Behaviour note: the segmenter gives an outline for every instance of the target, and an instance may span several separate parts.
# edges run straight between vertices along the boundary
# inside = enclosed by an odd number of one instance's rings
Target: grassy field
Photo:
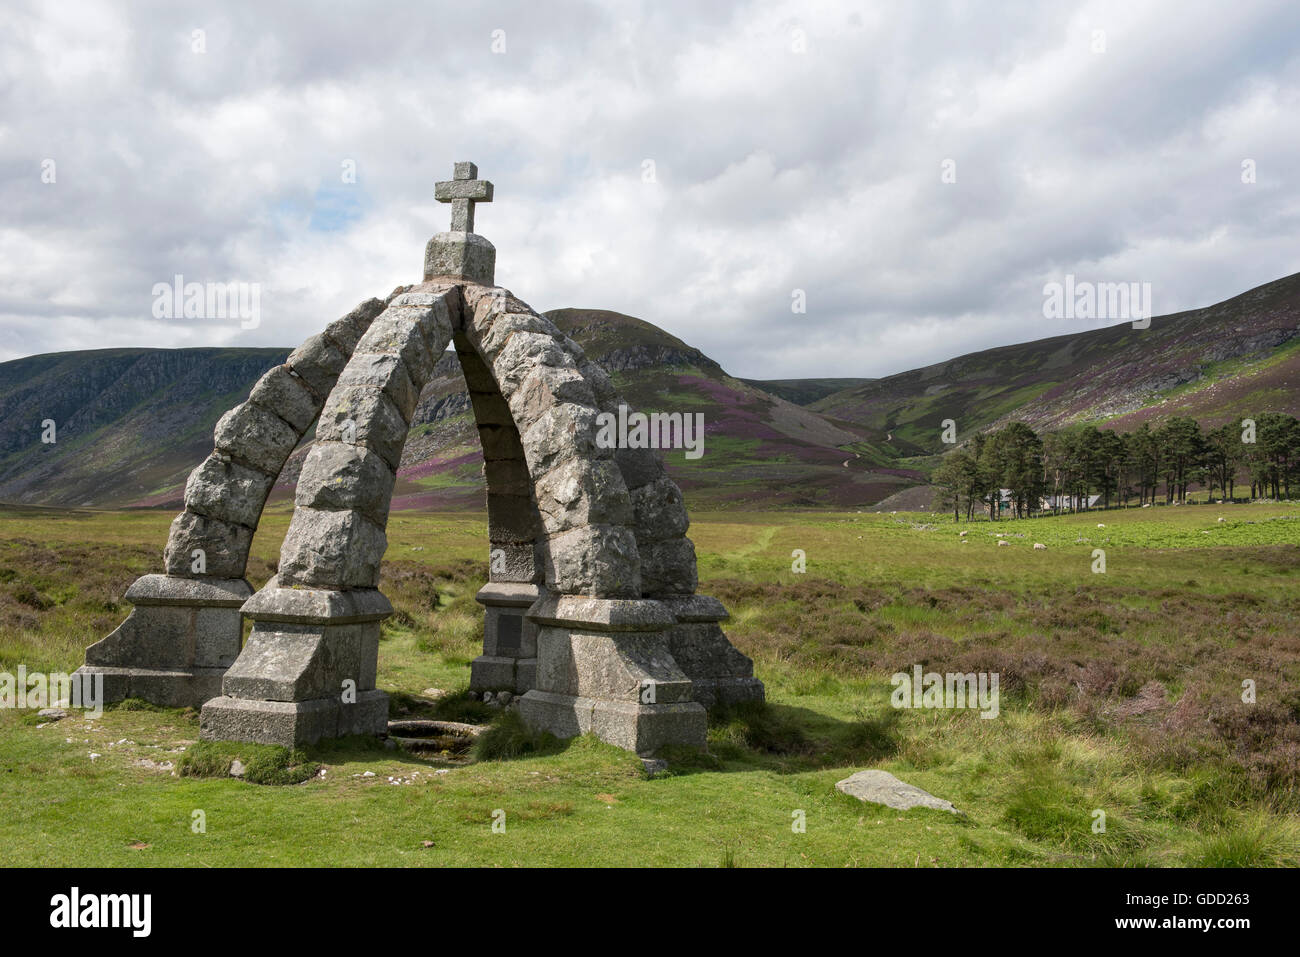
[[[355,739],[296,755],[307,781],[278,786],[175,773],[180,766],[224,768],[222,755],[279,766],[286,754],[198,748],[195,713],[119,707],[92,721],[78,714],[42,726],[31,712],[0,711],[0,863],[64,865],[472,865],[895,866],[1297,865],[1300,853],[1300,506],[1238,505],[1131,510],[966,526],[925,514],[697,514],[691,530],[700,557],[701,591],[721,598],[734,615],[726,630],[768,687],[767,708],[714,716],[709,755],[648,778],[637,758],[587,738],[556,746],[530,740],[505,717],[460,694],[483,633],[474,594],[486,575],[483,516],[394,513],[383,589],[397,607],[380,647],[380,685],[402,703],[431,686],[450,691],[430,712],[495,721],[494,745],[473,761],[419,757]],[[120,595],[138,574],[159,570],[170,514],[0,509],[0,671],[67,671],[80,664],[85,646],[115,628],[130,610]],[[889,676],[919,663],[928,671],[997,672],[1001,686],[1000,716],[986,721],[975,711],[893,709]],[[835,781],[864,768],[883,768],[956,804],[966,816],[863,804],[834,791]],[[270,511],[256,539],[248,578],[259,587],[270,575],[289,514]],[[1241,701],[1247,679],[1257,688],[1255,704]],[[805,555],[806,572],[792,571],[796,549]],[[504,812],[504,834],[492,829],[495,812]],[[1095,572],[1097,548],[1105,552],[1105,573]]]

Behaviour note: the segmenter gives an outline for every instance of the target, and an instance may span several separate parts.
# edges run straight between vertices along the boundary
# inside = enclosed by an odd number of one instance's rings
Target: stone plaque
[[[502,612],[498,614],[496,626],[497,630],[496,648],[498,653],[511,652],[518,652],[521,647],[522,623],[522,615],[512,613]]]

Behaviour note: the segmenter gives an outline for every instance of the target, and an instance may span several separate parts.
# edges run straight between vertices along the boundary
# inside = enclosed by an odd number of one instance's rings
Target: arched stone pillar
[[[89,650],[87,669],[109,672],[130,661],[122,689],[165,704],[203,704],[202,736],[297,745],[327,736],[384,731],[387,698],[375,688],[379,626],[392,609],[377,587],[393,484],[418,396],[449,341],[456,343],[484,449],[488,496],[491,581],[479,596],[487,612],[488,647],[475,664],[484,681],[502,680],[523,694],[520,711],[530,724],[565,737],[587,731],[642,754],[669,744],[704,745],[704,704],[763,697],[749,660],[729,645],[718,624],[727,614],[717,601],[697,594],[695,560],[681,495],[654,453],[601,447],[597,418],[621,404],[605,374],[548,321],[492,281],[495,252],[486,240],[464,230],[436,235],[426,250],[425,283],[396,292],[387,304],[372,300],[310,341],[259,382],[248,400],[218,424],[214,455],[190,476],[185,511],[174,523],[166,554],[167,576],[144,576],[133,588],[138,607],[120,630]],[[251,599],[242,577],[252,534],[271,486],[285,459],[319,412],[317,439],[305,462],[277,575]],[[473,164],[457,164],[457,181],[438,185],[453,204],[491,199],[491,186],[476,180]],[[239,653],[241,611],[254,620],[253,636]]]
[[[691,682],[666,648],[676,618],[661,602],[644,596],[633,503],[614,451],[596,442],[601,403],[596,393],[609,391],[608,378],[587,360],[580,347],[506,290],[479,284],[464,285],[464,340],[481,363],[471,368],[491,374],[480,383],[486,392],[494,384],[516,428],[533,492],[531,507],[543,526],[537,554],[541,560],[539,596],[525,617],[537,630],[536,680],[519,704],[527,723],[565,737],[588,731],[637,753],[652,753],[668,743],[703,747],[705,732],[704,709],[692,699]],[[502,493],[488,484],[489,509]],[[502,621],[507,613],[489,606],[488,615]]]
[[[164,554],[166,573],[141,576],[124,595],[135,606],[125,622],[110,635],[89,647],[80,674],[103,675],[106,703],[136,696],[161,706],[199,706],[220,692],[222,678],[241,650],[242,622],[240,608],[253,591],[244,578],[249,548],[267,498],[287,458],[316,419],[324,401],[364,333],[385,305],[380,299],[370,299],[305,342],[280,365],[263,374],[246,401],[223,415],[214,431],[214,452],[190,474],[185,491],[185,509],[173,522]]]
[[[507,690],[521,695],[532,688],[536,682],[537,626],[524,612],[540,597],[544,580],[538,541],[544,533],[519,432],[491,373],[461,330],[452,337],[468,388],[484,458],[484,475],[487,497],[489,544],[488,559],[489,581],[475,597],[484,607],[484,652],[471,663],[470,687],[478,692]]]
[[[369,327],[324,404],[314,446],[308,454],[295,494],[295,510],[282,547],[277,575],[242,607],[255,624],[248,642],[223,679],[222,695],[206,702],[200,716],[201,735],[206,739],[244,740],[290,746],[348,734],[385,732],[387,724],[387,696],[375,688],[380,622],[393,611],[378,589],[381,561],[387,545],[385,530],[396,471],[419,395],[450,340],[459,302],[454,286],[424,287],[399,295]]]
[[[718,600],[696,594],[697,576],[694,546],[686,535],[689,523],[681,492],[669,477],[657,452],[649,449],[618,448],[610,451],[629,496],[630,514],[626,519],[634,538],[639,569],[640,597],[665,603],[675,622],[665,635],[669,651],[692,684],[692,698],[706,707],[764,699],[763,684],[753,677],[753,662],[730,644],[719,624],[729,616]],[[525,504],[539,518],[536,497],[529,504],[513,497],[527,491],[518,459],[523,450],[508,407],[494,391],[497,383],[489,369],[504,341],[518,331],[553,337],[585,383],[595,410],[615,415],[624,402],[601,367],[587,359],[580,346],[503,289],[466,286],[466,333],[458,337],[458,347],[483,441],[490,527],[495,527],[494,510],[526,518]],[[510,556],[509,569],[494,570],[479,599],[486,605],[484,654],[473,663],[472,689],[526,692],[535,688],[535,617],[517,617],[536,587],[519,583],[542,579],[542,569],[527,578],[527,546],[499,544],[493,536],[491,556]],[[497,456],[509,456],[508,472]],[[520,637],[518,654],[513,652],[516,632]],[[549,547],[544,538],[539,549],[544,555]],[[500,641],[504,624],[509,641]]]

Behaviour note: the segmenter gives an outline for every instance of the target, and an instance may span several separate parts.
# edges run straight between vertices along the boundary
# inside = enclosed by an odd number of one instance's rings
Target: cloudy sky
[[[614,309],[652,321],[716,357],[731,374],[755,377],[879,376],[983,348],[1111,323],[1043,318],[1043,285],[1049,281],[1150,282],[1156,314],[1205,305],[1300,269],[1300,5],[1293,1],[1037,3],[847,2],[654,2],[169,3],[6,2],[0,12],[0,360],[49,351],[122,346],[294,345],[361,300],[420,279],[424,241],[450,221],[432,190],[458,160],[473,160],[495,185],[495,203],[477,208],[477,229],[498,247],[497,281],[540,310],[570,306]],[[154,286],[179,274],[187,281],[257,283],[261,324],[215,319],[153,319]],[[807,312],[791,310],[800,289]]]

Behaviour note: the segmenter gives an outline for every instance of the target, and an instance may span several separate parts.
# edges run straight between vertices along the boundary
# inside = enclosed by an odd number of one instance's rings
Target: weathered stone
[[[500,426],[507,427],[517,435],[517,430],[514,417],[508,404],[498,391],[482,392],[471,391],[469,394],[476,422],[479,427],[490,426]]]
[[[673,660],[660,632],[615,632],[604,634],[564,627],[542,626],[537,637],[539,667],[537,681],[539,690],[583,698],[665,704],[692,700],[690,681]]]
[[[651,449],[618,448],[614,452],[614,457],[623,474],[624,480],[630,491],[656,481],[666,474],[660,453]]]
[[[202,516],[256,529],[267,497],[275,480],[271,475],[236,463],[220,453],[214,452],[188,478],[184,497],[187,510]]]
[[[137,582],[138,605],[124,626],[88,653],[88,664],[116,694],[141,693],[162,704],[203,702],[202,737],[297,745],[349,733],[383,733],[387,699],[374,689],[379,623],[392,609],[377,588],[394,477],[419,394],[454,340],[482,439],[489,496],[490,584],[480,594],[486,615],[484,652],[471,666],[472,684],[497,706],[515,705],[530,726],[566,736],[587,731],[644,755],[668,744],[704,746],[704,712],[700,704],[762,699],[750,661],[731,646],[717,623],[726,613],[719,603],[693,594],[696,572],[681,495],[654,451],[601,448],[597,442],[596,413],[621,405],[612,382],[577,343],[492,280],[496,250],[471,232],[434,236],[426,250],[426,282],[365,303],[299,348],[217,425],[214,456],[196,470],[187,487],[187,511],[174,522],[163,582],[190,581],[193,595]],[[239,596],[195,578],[191,551],[203,547],[209,575],[240,576],[267,491],[321,405],[316,441],[303,466],[276,577],[262,591],[236,606]],[[455,222],[468,229],[471,200],[485,198],[470,166],[458,163],[457,180],[438,187],[453,204]],[[253,635],[237,659],[241,611],[254,619]],[[670,596],[668,605],[641,597]],[[223,673],[226,693],[214,694]]]
[[[677,622],[669,607],[659,601],[644,599],[613,599],[578,595],[549,593],[541,596],[529,609],[529,617],[540,624],[551,626],[569,626],[588,629],[599,633],[633,631],[662,631],[673,626]]]
[[[427,383],[437,362],[451,338],[451,327],[444,297],[407,293],[394,302],[409,303],[413,300],[430,299],[428,304],[391,305],[372,325],[357,347],[357,355],[368,354],[398,355],[417,391]]]
[[[536,506],[528,495],[514,495],[492,494],[488,499],[489,540],[494,544],[513,543],[532,543],[541,532],[540,522]]]
[[[639,598],[641,594],[640,570],[634,536],[630,530],[621,526],[586,526],[551,537],[546,541],[543,552],[546,584],[553,591],[566,594],[584,594],[596,597],[623,598]]]
[[[689,539],[680,537],[668,541],[638,545],[642,583],[645,594],[654,596],[667,595],[688,595],[694,592],[698,584],[694,546]]]
[[[316,698],[342,697],[346,682],[354,682],[356,691],[373,690],[380,624],[376,622],[336,625],[269,623],[258,621],[238,661],[226,672],[222,693],[230,697],[275,701],[306,701]]]
[[[507,688],[515,689],[517,681],[517,673],[518,659],[486,655],[480,655],[471,662],[470,688],[490,695],[495,690]]]
[[[591,389],[597,405],[602,411],[617,411],[617,407],[622,401],[606,372],[596,363],[586,358],[578,364],[580,371]]]
[[[691,684],[667,650],[664,629],[676,623],[670,611],[657,601],[604,599],[569,595],[544,594],[529,610],[528,616],[538,624],[536,685],[519,701],[520,714],[531,727],[565,737],[590,731],[605,740],[641,754],[650,754],[669,744],[703,748],[705,741],[704,709],[691,699]]]
[[[534,334],[550,340],[558,340],[559,331],[551,321],[528,310],[524,307],[513,307],[507,299],[488,299],[475,314],[475,321],[467,329],[467,337],[474,345],[478,354],[488,363],[494,363],[512,337],[521,334]]]
[[[466,331],[477,330],[484,333],[495,318],[495,314],[537,315],[534,310],[515,296],[510,290],[497,286],[473,285],[467,284],[463,287],[462,292],[466,306]]]
[[[350,356],[374,319],[384,311],[385,303],[377,298],[372,298],[360,304],[345,316],[329,324],[325,330],[325,335],[335,343],[346,356]]]
[[[716,621],[702,622],[684,622],[679,619],[679,623],[666,632],[667,647],[680,668],[692,682],[692,698],[707,708],[765,700],[763,684],[753,677],[753,662],[729,643]],[[693,596],[685,599],[665,599],[664,604],[671,608],[692,600]]]
[[[302,379],[290,373],[290,365],[284,364],[271,369],[256,383],[249,396],[249,402],[275,414],[286,422],[301,436],[308,428],[318,415],[321,401]]]
[[[399,465],[408,427],[396,405],[384,394],[367,387],[339,388],[332,391],[325,404],[317,428],[317,440],[347,443],[349,439],[378,453],[390,467],[396,470]]]
[[[590,732],[604,741],[643,756],[653,755],[668,745],[704,750],[707,731],[707,718],[704,708],[692,701],[648,705],[635,702],[588,699],[532,689],[518,701],[519,714],[530,728],[551,733],[560,738],[569,738]]]
[[[490,576],[491,582],[534,583],[540,580],[540,565],[536,558],[536,547],[533,541],[519,543],[492,541],[489,557]]]
[[[508,400],[526,377],[542,367],[567,368],[576,369],[576,363],[563,349],[556,337],[542,333],[519,331],[510,335],[500,352],[492,362],[492,368],[501,392]],[[594,399],[587,404],[594,405]]]
[[[245,402],[223,415],[217,424],[214,433],[215,450],[239,462],[273,477],[278,476],[286,460],[300,439],[300,434],[287,422],[275,414],[249,402]]]
[[[639,548],[645,543],[659,542],[684,536],[689,526],[689,522],[680,490],[672,480],[665,475],[658,479],[631,492],[631,501],[634,514],[633,524]]]
[[[576,365],[580,366],[588,361],[584,350],[580,344],[572,338],[560,332],[557,338],[561,348],[566,354],[570,356]]]
[[[497,384],[489,365],[484,362],[464,333],[458,333],[453,340],[455,348],[468,389],[472,396],[476,393],[499,396]],[[505,406],[503,398],[500,403]]]
[[[597,426],[595,408],[569,403],[565,403],[546,410],[532,423],[519,422],[524,453],[531,475],[545,474],[559,459],[574,456],[593,459],[609,457],[610,451],[599,448],[596,442]]]
[[[530,495],[533,490],[532,481],[526,463],[522,457],[511,459],[485,459],[483,470],[489,495],[495,494],[514,495]]]
[[[203,575],[228,579],[241,579],[244,574],[253,533],[251,528],[185,511],[173,521],[164,555],[164,565],[168,574],[184,577]],[[202,571],[195,569],[195,549],[203,552]]]
[[[376,735],[385,733],[387,726],[388,696],[380,690],[358,692],[355,704],[342,703],[337,696],[302,702],[287,702],[245,699],[223,696],[211,699],[204,705],[200,719],[200,737],[204,740],[227,740],[279,745],[292,748],[314,743],[323,739],[359,734]]]
[[[633,512],[621,473],[612,459],[590,461],[575,458],[562,461],[539,479],[536,484],[537,508],[548,533],[554,534],[585,525],[596,524],[622,525],[630,522]]]
[[[381,528],[386,524],[395,477],[395,473],[378,453],[365,447],[337,442],[317,442],[308,453],[297,486],[294,504],[320,510],[355,509]]]
[[[224,579],[215,577],[193,578],[178,578],[167,575],[150,574],[139,577],[125,592],[124,597],[135,606],[164,605],[194,606],[239,608],[253,591],[247,582],[241,579]]]
[[[300,585],[321,588],[375,588],[378,583],[380,566],[387,542],[383,529],[356,511],[319,511],[303,508],[296,508],[282,547],[278,576],[282,586]]]
[[[593,407],[597,406],[591,389],[577,368],[545,366],[537,366],[520,379],[517,387],[508,400],[509,409],[516,421],[535,421],[543,411],[561,403],[572,403]]]
[[[390,308],[373,323],[359,344],[355,357],[365,354],[398,356],[413,385],[419,388],[428,381],[438,357],[433,354],[425,337],[418,328],[417,310],[395,310]]]
[[[243,579],[181,578],[163,575],[146,575],[136,580],[124,596],[135,605],[125,622],[108,636],[86,649],[86,663],[76,674],[100,676],[104,683],[105,704],[120,701],[127,697],[138,697],[168,707],[200,707],[206,700],[220,693],[221,676],[238,654],[242,638],[240,606],[252,590]]]
[[[711,596],[694,594],[685,596],[663,599],[661,600],[672,612],[679,623],[719,622],[731,617],[722,602]]]
[[[524,459],[524,448],[518,433],[512,424],[503,425],[481,424],[478,428],[479,435],[485,461],[506,460],[519,461]]]
[[[496,248],[483,237],[471,232],[457,231],[437,234],[427,243],[424,260],[424,277],[426,281],[441,277],[459,278],[483,285],[491,285],[494,280]]]
[[[278,576],[273,576],[267,585],[246,601],[242,607],[243,613],[258,621],[327,624],[349,624],[363,622],[379,621],[391,615],[393,609],[386,597],[376,589],[343,590],[327,588],[282,587]]]
[[[884,805],[897,810],[907,810],[917,807],[923,807],[947,811],[954,814],[962,814],[948,801],[940,799],[917,787],[902,781],[884,770],[866,770],[858,772],[836,783],[836,789],[862,801]]]
[[[225,668],[204,668],[194,667],[179,669],[129,668],[93,665],[87,664],[73,674],[81,676],[90,676],[103,681],[105,703],[119,702],[127,698],[138,698],[166,708],[201,707],[203,703],[219,695]]]
[[[456,285],[425,283],[416,291],[409,292],[395,298],[390,304],[390,309],[403,318],[410,317],[414,319],[435,364],[454,335],[459,314],[459,295]]]
[[[450,203],[452,208],[451,227],[453,231],[473,232],[475,205],[480,202],[491,202],[493,197],[493,184],[485,180],[479,180],[476,164],[468,162],[457,162],[454,167],[454,180],[435,183],[435,197],[439,202]]]
[[[535,584],[493,582],[479,591],[475,598],[485,607],[485,632],[483,653],[471,663],[470,688],[476,690],[498,691],[504,689],[512,691],[528,691],[536,678],[536,645],[537,625],[524,614],[537,597],[539,590]]]
[[[389,354],[356,353],[340,376],[336,389],[364,387],[381,392],[389,398],[405,423],[409,423],[419,398],[419,390],[413,382],[400,356]]]
[[[350,353],[346,353],[335,343],[323,334],[318,334],[311,337],[289,356],[285,363],[312,389],[318,399],[324,399],[335,385],[338,375],[345,366]]]
[[[119,665],[134,661],[144,661],[157,668],[172,669],[183,668],[194,663],[195,654],[195,607],[157,606],[150,609],[147,615],[138,615],[135,610],[120,627],[107,638],[87,649],[87,664]],[[141,627],[142,619],[148,617],[148,627]]]

